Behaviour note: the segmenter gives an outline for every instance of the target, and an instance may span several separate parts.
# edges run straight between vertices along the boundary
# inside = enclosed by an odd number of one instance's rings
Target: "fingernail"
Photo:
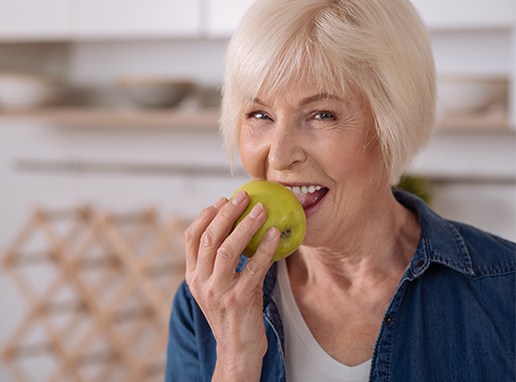
[[[262,204],[261,203],[257,203],[252,209],[249,214],[251,217],[256,218],[260,216],[263,212],[264,208]]]
[[[213,207],[218,208],[222,207],[227,201],[228,200],[224,197],[221,197],[213,206]]]
[[[274,227],[269,229],[264,237],[264,240],[267,241],[273,241],[279,233],[279,231],[275,228]]]
[[[238,205],[242,203],[245,199],[247,194],[243,191],[239,191],[232,199],[231,201],[233,205]]]

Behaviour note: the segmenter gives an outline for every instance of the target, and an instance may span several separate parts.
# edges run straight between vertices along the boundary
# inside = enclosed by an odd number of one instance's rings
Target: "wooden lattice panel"
[[[153,210],[129,214],[112,214],[87,208],[80,208],[70,211],[35,211],[4,255],[2,264],[5,271],[10,275],[27,302],[28,312],[7,342],[2,353],[2,359],[17,381],[140,381],[163,380],[168,321],[171,299],[184,274],[183,234],[185,224],[181,218],[172,218],[164,225]],[[45,359],[49,365],[44,372],[35,367],[36,358]],[[45,277],[38,273],[37,267],[45,266]]]

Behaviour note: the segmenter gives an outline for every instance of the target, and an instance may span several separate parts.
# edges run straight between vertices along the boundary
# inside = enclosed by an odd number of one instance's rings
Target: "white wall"
[[[434,137],[431,142],[416,159],[413,168],[415,173],[422,174],[431,180],[432,207],[443,216],[453,220],[462,221],[514,241],[516,240],[516,133],[509,131],[467,131],[440,131]]]

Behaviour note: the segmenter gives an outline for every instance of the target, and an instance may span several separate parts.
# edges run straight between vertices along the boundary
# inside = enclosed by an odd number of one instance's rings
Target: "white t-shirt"
[[[365,362],[359,365],[351,367],[339,362],[326,353],[316,340],[305,322],[297,305],[291,289],[286,262],[283,260],[278,263],[278,281],[273,293],[274,300],[278,307],[282,320],[285,337],[285,356],[287,380],[294,382],[309,382],[320,381],[331,382],[335,381],[342,382],[368,382],[371,360]]]

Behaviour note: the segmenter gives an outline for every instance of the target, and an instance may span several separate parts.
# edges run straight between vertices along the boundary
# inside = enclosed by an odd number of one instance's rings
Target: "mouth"
[[[284,185],[292,191],[299,201],[306,213],[307,213],[315,209],[326,195],[330,189],[319,185],[297,185],[293,186],[289,185]]]

